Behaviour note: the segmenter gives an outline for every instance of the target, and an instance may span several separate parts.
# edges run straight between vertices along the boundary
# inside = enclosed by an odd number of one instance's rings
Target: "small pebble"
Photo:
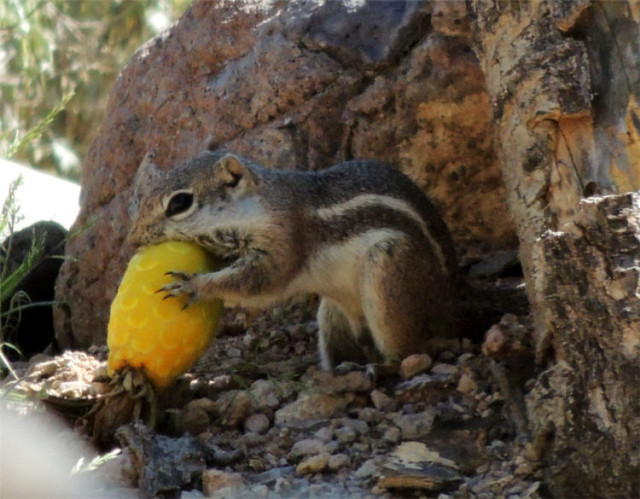
[[[273,468],[278,466],[279,461],[277,457],[271,453],[266,453],[265,456],[265,460],[269,465],[269,466]]]
[[[383,392],[377,389],[376,389],[371,392],[370,396],[373,404],[375,408],[381,411],[385,411],[391,408],[393,404],[393,399],[387,395]]]
[[[274,487],[274,492],[279,495],[283,496],[285,492],[289,490],[291,487],[291,482],[287,479],[283,477],[279,477],[278,479],[277,477]]]
[[[372,379],[363,372],[359,371],[352,371],[342,375],[334,375],[328,372],[315,370],[312,374],[316,390],[321,393],[330,394],[343,394],[347,392],[367,392],[373,389],[373,384]]]
[[[202,474],[203,491],[206,496],[210,496],[216,491],[224,487],[237,486],[243,485],[242,475],[239,473],[232,473],[214,469],[207,469]]]
[[[365,407],[359,411],[358,416],[359,420],[363,421],[370,424],[375,423],[380,420],[382,416],[379,410],[375,408],[369,407]]]
[[[478,387],[477,383],[473,380],[469,374],[463,373],[460,378],[457,386],[457,390],[462,393],[466,395],[470,396],[476,393]]]
[[[356,431],[358,435],[366,435],[369,431],[369,425],[365,422],[361,420],[357,419],[349,418],[345,418],[341,420],[342,427],[351,427]]]
[[[184,410],[178,412],[178,416],[177,420],[180,431],[189,433],[193,435],[197,435],[205,431],[208,427],[210,423],[210,416],[215,413],[216,409],[215,401],[205,398],[192,400],[185,406]]]
[[[289,454],[289,458],[294,458],[298,457],[311,455],[315,455],[328,452],[329,446],[328,444],[318,439],[305,439],[295,442]]]
[[[457,366],[453,364],[443,363],[437,362],[439,363],[435,363],[431,369],[431,373],[436,374],[446,374],[454,376],[458,375],[460,370]]]
[[[259,379],[252,383],[250,387],[250,393],[257,408],[262,410],[266,408],[273,409],[278,408],[280,403],[278,394],[272,382],[267,380]]]
[[[315,432],[314,436],[318,439],[324,442],[328,442],[332,440],[334,435],[334,431],[332,428],[328,427],[322,427]]]
[[[402,360],[400,367],[400,374],[405,380],[413,377],[420,373],[427,371],[431,366],[433,362],[430,356],[426,354],[413,354]]]
[[[329,459],[331,455],[326,452],[322,452],[322,453],[308,457],[298,464],[296,468],[296,474],[300,475],[304,475],[318,473],[324,471],[327,467]]]
[[[402,414],[393,418],[393,423],[400,428],[403,440],[408,440],[425,438],[431,429],[435,416],[435,411],[424,411],[414,414]]]
[[[390,429],[389,427],[383,436],[383,440],[394,444],[399,442],[401,437],[401,430],[398,428],[394,426],[390,427]]]
[[[355,429],[351,426],[347,426],[336,430],[336,435],[337,441],[341,444],[347,444],[352,442],[357,438],[357,433]]]
[[[226,350],[226,355],[230,358],[241,358],[242,356],[242,352],[239,348],[231,347]]]
[[[251,488],[251,492],[257,496],[260,497],[267,497],[269,494],[269,490],[268,486],[263,484],[259,484]]]
[[[457,356],[454,352],[448,351],[444,351],[439,354],[438,359],[439,360],[443,362],[450,363],[455,362],[457,358]]]
[[[378,466],[373,458],[364,462],[354,473],[354,477],[361,479],[368,478],[375,475],[379,473]]]
[[[535,468],[530,462],[526,462],[521,464],[516,468],[514,472],[516,476],[524,476],[531,475],[535,472]]]
[[[456,362],[458,365],[463,366],[468,365],[476,356],[472,353],[465,353],[458,357],[458,358]]]
[[[347,466],[350,460],[348,455],[341,453],[331,455],[328,461],[327,466],[329,470],[333,471],[337,471],[346,466]]]
[[[219,423],[224,426],[234,427],[239,425],[254,412],[253,399],[248,392],[241,390],[231,390],[220,393],[215,402],[216,408],[216,414],[220,416]]]
[[[269,419],[265,414],[259,413],[255,413],[250,416],[245,420],[244,425],[246,430],[252,432],[256,433],[261,434],[265,432],[269,429],[270,425]]]
[[[349,448],[351,450],[355,452],[364,453],[369,453],[370,449],[371,449],[370,445],[364,443],[356,442],[352,444],[351,444]]]
[[[250,333],[248,333],[243,336],[243,346],[248,350],[252,350],[256,347],[258,340],[256,336]]]

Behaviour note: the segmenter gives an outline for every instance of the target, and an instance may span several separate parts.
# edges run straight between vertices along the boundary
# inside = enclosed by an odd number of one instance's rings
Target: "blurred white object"
[[[72,473],[78,464],[90,460],[95,454],[70,430],[50,415],[32,412],[26,414],[7,408],[0,404],[0,498],[43,498],[74,498],[109,497],[104,490],[104,486],[97,475],[85,473]]]
[[[22,218],[14,229],[19,230],[39,221],[55,221],[68,229],[74,221],[79,210],[80,185],[0,158],[0,207],[7,197],[10,184],[21,175],[23,180],[16,192],[16,196],[19,207],[19,214]],[[0,234],[0,239],[4,238],[7,234]]]

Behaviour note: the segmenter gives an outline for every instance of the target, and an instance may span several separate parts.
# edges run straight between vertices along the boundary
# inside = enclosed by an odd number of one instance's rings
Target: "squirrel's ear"
[[[223,184],[229,187],[236,187],[243,179],[247,177],[247,170],[245,166],[237,156],[230,154],[225,154],[214,166],[214,172]]]

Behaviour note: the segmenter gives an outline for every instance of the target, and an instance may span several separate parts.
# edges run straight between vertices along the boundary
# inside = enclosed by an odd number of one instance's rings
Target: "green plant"
[[[18,208],[15,195],[17,189],[23,180],[20,177],[10,184],[8,194],[3,205],[0,214],[0,233],[8,228],[9,236],[0,251],[0,304],[4,302],[12,296],[16,287],[41,258],[44,251],[44,237],[34,237],[26,257],[17,268],[11,269],[7,262],[11,254],[12,235],[18,218]]]
[[[172,23],[191,0],[3,0],[0,4],[0,155],[4,156],[26,137],[21,130],[36,130],[41,122],[49,122],[43,132],[15,149],[17,160],[75,179],[79,178],[81,162],[96,131],[107,103],[109,91],[117,75],[137,47]],[[52,113],[52,103],[61,103],[56,112]]]
[[[0,248],[0,368],[6,368],[16,377],[4,353],[5,348],[12,349],[20,353],[16,346],[6,341],[7,331],[10,326],[7,322],[8,315],[16,306],[16,302],[13,298],[15,289],[19,283],[40,258],[44,250],[44,238],[33,238],[32,245],[24,261],[19,264],[15,269],[11,269],[8,263],[11,253],[12,234],[19,217],[18,213],[19,209],[16,200],[16,192],[22,180],[21,176],[10,184],[7,196],[0,212],[0,234],[8,230],[9,235],[5,243]],[[3,303],[9,303],[9,310],[2,310]]]

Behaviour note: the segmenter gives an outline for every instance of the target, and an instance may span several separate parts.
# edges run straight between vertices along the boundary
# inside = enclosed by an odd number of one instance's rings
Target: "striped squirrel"
[[[459,281],[453,244],[445,224],[421,190],[405,175],[380,161],[352,160],[315,173],[266,169],[249,160],[225,152],[208,152],[164,174],[153,162],[153,154],[146,155],[136,175],[129,209],[133,224],[127,240],[135,247],[171,240],[193,241],[226,261],[226,266],[216,272],[194,275],[171,273],[176,280],[160,290],[169,297],[187,294],[192,301],[220,298],[229,306],[264,307],[302,293],[317,293],[321,299],[318,311],[319,347],[322,368],[329,370],[343,362],[366,363],[394,363],[413,353],[428,351],[430,339],[457,336],[458,325],[454,308]]]

